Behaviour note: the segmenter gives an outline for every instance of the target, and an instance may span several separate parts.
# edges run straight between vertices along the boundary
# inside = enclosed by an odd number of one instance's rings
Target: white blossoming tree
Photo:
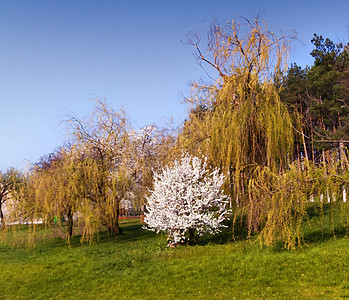
[[[210,173],[206,168],[206,161],[197,157],[193,157],[187,154],[183,154],[180,161],[176,160],[173,165],[165,168],[159,173],[154,173],[154,188],[146,199],[148,203],[146,207],[145,220],[146,226],[143,228],[158,232],[162,231],[168,233],[168,240],[170,244],[191,244],[194,236],[195,232],[200,236],[205,233],[209,233],[213,234],[220,231],[219,227],[225,227],[222,223],[228,214],[227,206],[228,202],[228,198],[221,189],[226,178],[216,169]]]

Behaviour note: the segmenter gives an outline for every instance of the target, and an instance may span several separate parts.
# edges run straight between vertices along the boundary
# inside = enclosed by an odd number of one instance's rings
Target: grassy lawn
[[[25,247],[21,245],[12,245],[7,242],[0,243],[0,299],[163,299],[300,299],[334,299],[349,298],[349,239],[343,235],[336,238],[326,236],[318,239],[295,251],[288,252],[279,247],[271,249],[260,248],[259,244],[244,240],[221,244],[207,244],[202,246],[166,248],[166,237],[143,230],[137,220],[123,220],[122,225],[125,234],[117,238],[108,237],[107,234],[101,234],[98,243],[90,245],[80,245],[78,237],[72,239],[70,248],[60,237],[52,238],[38,239],[35,247]],[[21,229],[16,235],[26,234],[26,229]],[[45,233],[43,229],[38,235]]]

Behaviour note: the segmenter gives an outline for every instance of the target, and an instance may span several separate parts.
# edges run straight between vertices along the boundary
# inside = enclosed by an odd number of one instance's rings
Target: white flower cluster
[[[154,174],[154,188],[151,192],[150,196],[146,197],[148,203],[146,207],[145,222],[148,226],[144,228],[157,232],[162,231],[167,233],[169,242],[174,243],[185,243],[190,242],[188,239],[189,231],[195,230],[199,236],[207,232],[213,234],[219,232],[219,228],[223,226],[222,222],[228,214],[227,206],[228,202],[228,197],[224,195],[221,187],[226,179],[217,169],[210,173],[206,168],[206,160],[186,154],[182,156],[180,161],[175,161],[173,166],[164,168],[161,173]]]
[[[134,149],[138,157],[142,157],[151,155],[155,155],[155,149],[157,142],[156,133],[158,129],[155,124],[145,126],[138,131],[133,131],[135,130],[130,131],[129,136],[130,140],[132,141],[134,145]]]

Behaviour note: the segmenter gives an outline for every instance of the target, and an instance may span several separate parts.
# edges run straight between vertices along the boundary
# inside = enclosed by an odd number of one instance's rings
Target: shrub
[[[209,173],[206,167],[206,159],[202,159],[185,154],[183,154],[180,160],[176,160],[173,165],[162,169],[162,173],[154,173],[154,187],[150,195],[146,198],[148,203],[146,207],[145,222],[148,225],[144,228],[157,232],[163,231],[168,234],[168,239],[169,243],[178,244],[191,244],[195,233],[200,236],[205,233],[209,233],[213,234],[219,232],[219,228],[223,226],[222,222],[226,217],[228,213],[227,206],[228,202],[228,198],[221,189],[226,178],[216,169]]]

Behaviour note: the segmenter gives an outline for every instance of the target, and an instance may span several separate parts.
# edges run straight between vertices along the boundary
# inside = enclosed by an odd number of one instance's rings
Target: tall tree
[[[129,186],[129,180],[133,170],[135,163],[132,156],[131,146],[129,136],[131,126],[124,112],[116,112],[107,105],[106,101],[97,99],[95,108],[88,117],[80,119],[74,116],[70,119],[68,124],[74,139],[75,148],[83,158],[90,158],[96,164],[96,168],[93,168],[94,172],[88,174],[97,185],[97,189],[91,196],[93,201],[100,207],[103,218],[102,222],[113,234],[117,235],[122,232],[118,224],[119,208],[120,201],[124,196]]]
[[[291,118],[285,106],[281,102],[274,81],[285,67],[285,63],[288,38],[283,35],[279,37],[269,31],[265,23],[258,18],[251,21],[245,19],[240,23],[234,20],[226,25],[212,25],[208,38],[208,49],[204,52],[200,47],[200,39],[195,35],[190,37],[189,43],[194,46],[197,52],[199,62],[207,65],[215,70],[219,76],[210,84],[194,83],[192,96],[187,100],[191,108],[191,112],[182,132],[179,138],[179,145],[196,155],[203,153],[209,156],[211,164],[222,169],[228,177],[226,189],[231,189],[231,193],[238,204],[249,207],[250,214],[249,227],[253,230],[257,230],[259,226],[259,216],[261,209],[257,199],[249,199],[248,184],[256,166],[266,166],[276,170],[282,169],[290,160],[290,152],[293,146],[293,132]]]
[[[284,79],[283,83],[284,87],[280,94],[281,98],[288,106],[291,112],[296,111],[302,118],[302,132],[306,141],[307,151],[314,154],[314,158],[320,154],[323,149],[328,149],[349,140],[349,63],[348,44],[346,47],[341,43],[336,44],[328,38],[325,39],[320,35],[315,34],[312,42],[315,48],[311,53],[314,58],[314,65],[303,69],[296,65],[292,65]]]
[[[121,233],[118,221],[120,200],[133,194],[137,200],[144,196],[147,187],[151,186],[151,178],[153,170],[164,155],[162,150],[164,139],[160,138],[156,126],[148,126],[137,132],[132,129],[124,113],[115,111],[109,107],[105,100],[97,100],[95,107],[91,114],[83,118],[71,117],[68,122],[72,139],[70,145],[42,158],[34,167],[28,177],[27,188],[23,193],[22,210],[27,219],[41,218],[47,222],[55,217],[59,219],[63,218],[67,220],[67,234],[70,238],[73,234],[73,228],[79,228],[83,239],[89,240],[104,226],[116,236]]]

